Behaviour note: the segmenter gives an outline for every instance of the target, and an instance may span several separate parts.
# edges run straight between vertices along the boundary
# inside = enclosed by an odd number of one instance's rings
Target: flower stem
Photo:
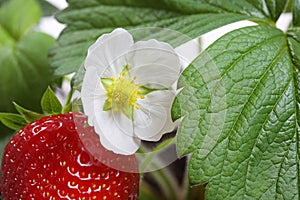
[[[179,195],[180,190],[176,180],[167,167],[166,169],[166,167],[159,170],[151,172],[150,171],[148,175],[152,176],[156,182],[163,193],[166,199],[180,200],[180,193]],[[141,173],[145,173],[148,167],[152,167],[154,169],[159,169],[160,167],[159,163],[155,162],[154,157],[160,152],[170,146],[174,144],[174,138],[169,138],[171,139],[166,140],[156,147],[152,152],[148,154],[146,158],[143,158],[143,161],[141,165],[140,170]],[[140,153],[146,153],[145,149],[140,148]]]
[[[168,147],[173,144],[174,144],[175,140],[174,138],[169,138],[171,139],[168,139],[164,141],[160,144],[144,159],[140,168],[140,172],[143,173],[145,172],[147,168],[150,164],[152,161],[153,163],[153,158],[160,152],[164,149]],[[143,153],[146,151],[142,149]]]
[[[71,85],[70,90],[67,97],[65,104],[63,108],[63,111],[61,112],[66,113],[72,111],[72,102],[71,102],[74,90],[73,86],[70,82]]]

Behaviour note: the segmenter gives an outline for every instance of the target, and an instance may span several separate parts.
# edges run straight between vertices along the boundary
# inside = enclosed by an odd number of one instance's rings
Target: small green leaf
[[[14,102],[13,103],[16,109],[25,119],[27,123],[30,123],[39,119],[43,117],[44,117],[44,115],[31,111],[20,106]]]
[[[0,113],[0,120],[4,125],[13,130],[19,131],[17,130],[19,130],[23,127],[27,125],[27,123],[22,115],[10,113]]]
[[[48,114],[52,115],[53,114],[60,114],[62,111],[62,106],[60,102],[53,91],[52,91],[50,87],[49,86],[42,97],[41,101],[41,105],[43,110],[44,111]]]

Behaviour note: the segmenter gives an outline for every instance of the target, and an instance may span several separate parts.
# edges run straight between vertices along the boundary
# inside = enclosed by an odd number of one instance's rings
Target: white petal
[[[131,47],[130,52],[126,55],[126,59],[128,64],[131,68],[131,72],[132,76],[136,76],[136,83],[141,83],[149,87],[154,88],[168,88],[178,79],[180,71],[180,61],[178,56],[173,48],[169,44],[155,40],[152,40],[145,41],[140,41],[136,43]]]
[[[164,133],[167,133],[173,130],[175,126],[171,119],[171,106],[174,99],[175,95],[174,91],[169,90],[165,91],[161,90],[162,91],[156,91],[151,93],[147,95],[145,99],[141,99],[136,103],[140,106],[140,110],[134,109],[134,130],[136,136],[143,140],[152,141],[158,141]]]
[[[106,99],[106,92],[100,81],[100,77],[99,73],[95,67],[90,67],[86,69],[86,70],[82,85],[81,94],[81,96],[84,112],[88,117],[88,122],[90,125],[94,125],[94,121],[95,113],[97,113],[103,110],[103,106]]]
[[[130,33],[123,29],[119,28],[108,34],[104,34],[98,38],[94,44],[89,47],[87,56],[84,64],[86,69],[92,66],[99,68],[101,73],[101,77],[111,77],[114,75],[119,75],[122,70],[126,64],[124,56],[125,54],[133,44],[133,39]]]
[[[133,121],[126,116],[126,115],[121,112],[116,112],[112,111],[112,117],[116,126],[124,133],[122,134],[126,134],[127,136],[134,137],[133,125]]]
[[[114,119],[112,112],[108,111],[106,111],[99,113],[96,117],[95,130],[100,136],[100,140],[102,145],[109,150],[113,151],[115,153],[126,155],[130,155],[135,153],[139,147],[140,145],[140,140],[137,138],[129,136],[121,129]]]

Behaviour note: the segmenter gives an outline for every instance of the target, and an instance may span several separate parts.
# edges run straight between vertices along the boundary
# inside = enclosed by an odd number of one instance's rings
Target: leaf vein
[[[229,132],[228,136],[225,138],[228,140],[225,155],[222,163],[221,170],[222,171],[224,171],[224,165],[226,160],[227,160],[229,146],[229,137],[230,133],[232,133],[234,128],[236,124],[239,120],[246,107],[250,101],[249,100],[255,95],[253,95],[254,93],[257,89],[261,82],[265,77],[270,70],[275,66],[275,62],[280,56],[284,52],[285,48],[282,48],[282,49],[275,58],[274,60],[268,67],[265,71],[260,78],[260,79],[253,88],[251,92],[247,101],[246,100],[238,115],[233,123],[233,124],[228,132]],[[218,144],[218,142],[206,156],[205,158],[208,157],[211,152],[215,149]],[[242,57],[243,57],[254,49],[258,48],[258,46],[256,46],[255,47],[250,49],[245,55],[241,56]],[[263,44],[267,42],[266,41],[264,41],[260,44]],[[231,65],[230,68],[234,67],[236,65]],[[221,77],[224,77],[225,73],[224,74],[223,73]],[[276,37],[272,37],[271,39],[278,37],[277,35]],[[220,178],[221,180],[222,176],[220,176]],[[261,46],[259,44],[259,46],[260,48]],[[247,174],[246,175],[247,177]]]
[[[253,51],[253,50],[258,49],[260,48],[268,42],[273,41],[271,40],[276,40],[278,38],[283,36],[281,35],[276,35],[272,37],[267,39],[268,40],[264,40],[260,43],[247,50],[238,57],[239,58],[235,60],[227,66],[226,70],[222,73],[221,72],[221,77],[223,78],[225,74],[229,72],[235,65],[238,62],[242,59],[247,55]],[[215,59],[214,57],[213,60]],[[222,55],[221,53],[220,55]]]
[[[244,186],[245,190],[244,194],[248,193],[247,192],[247,180],[249,169],[249,162],[251,158],[251,156],[255,146],[256,146],[258,142],[258,138],[259,138],[261,132],[260,131],[256,138],[256,140],[252,148],[252,149],[251,153],[250,153],[248,158],[246,162],[248,162],[247,164],[247,168],[245,178],[245,182]],[[284,89],[282,93],[278,98],[277,100],[272,107],[272,108],[269,113],[269,114],[273,111],[275,110],[276,106],[277,106],[284,95],[285,93],[288,89],[290,85],[291,81],[289,82],[288,82]],[[267,122],[269,118],[267,116],[263,123],[261,127],[261,129],[262,130],[265,125]],[[283,159],[284,161],[284,158]],[[279,170],[280,172],[280,169]]]

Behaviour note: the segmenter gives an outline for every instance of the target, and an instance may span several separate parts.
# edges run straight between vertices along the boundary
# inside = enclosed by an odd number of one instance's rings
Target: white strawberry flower
[[[84,112],[88,117],[88,124],[95,127],[95,131],[99,134],[102,145],[113,152],[127,155],[135,153],[140,146],[141,140],[150,141],[158,141],[164,133],[171,132],[174,128],[174,124],[171,119],[171,106],[176,93],[171,86],[177,81],[180,71],[180,62],[178,56],[169,44],[155,40],[141,41],[134,43],[132,35],[123,29],[119,28],[108,34],[105,34],[98,38],[96,42],[89,47],[87,56],[85,60],[85,74],[82,86],[81,95]]]

